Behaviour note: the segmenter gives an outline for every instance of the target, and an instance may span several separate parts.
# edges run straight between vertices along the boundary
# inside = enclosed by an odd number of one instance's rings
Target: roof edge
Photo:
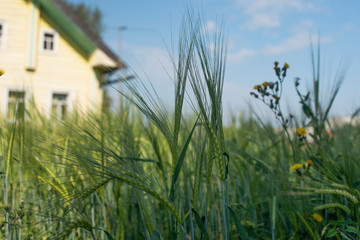
[[[41,8],[48,17],[65,33],[67,37],[77,45],[88,57],[94,52],[97,47],[95,43],[77,26],[59,9],[51,1],[47,0],[37,0]]]
[[[103,52],[110,58],[115,62],[118,63],[117,65],[117,69],[126,68],[126,63],[122,62],[118,55],[111,50],[102,40],[100,36],[97,34],[84,23],[76,14],[64,1],[65,0],[44,0],[47,1],[51,1],[72,23],[74,25],[81,30],[86,37],[95,44],[95,46],[101,50]]]

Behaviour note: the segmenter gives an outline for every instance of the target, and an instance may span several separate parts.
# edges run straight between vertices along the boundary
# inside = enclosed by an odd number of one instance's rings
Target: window
[[[47,53],[56,53],[57,49],[57,42],[58,36],[57,32],[56,32],[52,30],[44,30],[42,31],[41,44],[41,51]]]
[[[25,92],[23,91],[9,91],[8,99],[7,118],[11,120],[16,118],[15,117],[16,115],[24,112],[25,108]]]
[[[68,94],[58,93],[53,93],[52,98],[52,105],[51,110],[52,116],[53,116],[60,119],[64,119],[68,109],[66,108],[68,108],[67,104]]]
[[[54,49],[54,34],[50,33],[45,33],[44,36],[43,49],[49,51],[53,51]]]
[[[0,21],[0,50],[5,50],[6,40],[6,23],[4,21]]]
[[[4,32],[4,28],[3,23],[0,23],[0,45],[1,43],[2,38],[3,39]],[[0,46],[1,48],[1,44]]]

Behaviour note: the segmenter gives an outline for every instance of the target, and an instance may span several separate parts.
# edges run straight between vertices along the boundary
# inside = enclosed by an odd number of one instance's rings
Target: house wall
[[[0,113],[3,117],[7,110],[7,101],[9,89],[25,89],[27,97],[33,96],[38,108],[42,110],[44,114],[50,114],[51,110],[52,92],[69,93],[69,107],[78,107],[83,111],[100,109],[102,98],[102,91],[88,57],[83,55],[77,50],[75,46],[68,42],[66,37],[52,22],[47,16],[34,6],[32,1],[20,0],[1,0],[0,15],[0,21],[5,21],[7,26],[7,36],[5,50],[0,52],[0,68],[4,69],[5,73],[0,79]],[[48,53],[41,51],[41,35],[44,30],[51,30],[55,30],[58,34],[57,48],[55,53]]]

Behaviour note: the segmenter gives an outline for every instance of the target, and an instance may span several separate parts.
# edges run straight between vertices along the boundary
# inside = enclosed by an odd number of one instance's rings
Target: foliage
[[[96,34],[100,36],[103,32],[104,28],[102,20],[102,13],[98,7],[92,8],[87,5],[84,3],[72,3],[68,1],[70,0],[64,0],[64,3],[70,8],[71,8],[78,18],[82,20],[84,24]]]
[[[131,95],[123,94],[119,112],[115,114],[108,111],[97,114],[80,114],[75,111],[64,120],[48,119],[40,114],[36,108],[15,108],[17,118],[13,121],[1,120],[0,145],[2,201],[0,234],[3,239],[145,239],[353,239],[359,238],[359,209],[360,187],[357,175],[360,170],[360,129],[358,124],[329,125],[328,112],[338,90],[334,91],[325,110],[315,110],[314,106],[323,104],[318,97],[312,98],[311,94],[299,95],[306,120],[299,125],[297,117],[285,118],[280,107],[280,88],[286,74],[275,68],[279,90],[269,83],[260,85],[253,94],[265,94],[260,97],[280,121],[283,131],[274,126],[244,115],[228,126],[222,126],[222,89],[224,78],[226,47],[221,33],[215,34],[214,43],[201,31],[203,23],[190,17],[186,20],[180,32],[180,47],[177,58],[173,59],[174,72],[175,106],[172,112],[165,108],[162,100],[141,81],[136,80],[126,83]],[[194,116],[183,117],[183,103],[190,101],[194,109]],[[186,95],[188,82],[194,94],[193,100]],[[314,96],[319,95],[317,86],[313,91]],[[307,115],[309,108],[313,114]],[[311,127],[319,129],[312,132]]]

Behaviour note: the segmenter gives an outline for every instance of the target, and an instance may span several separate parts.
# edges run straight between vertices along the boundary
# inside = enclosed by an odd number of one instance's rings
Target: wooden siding
[[[6,47],[5,51],[0,51],[0,67],[7,72],[0,79],[0,111],[3,115],[6,111],[7,97],[7,90],[12,89],[26,88],[27,92],[32,93],[38,108],[43,109],[44,113],[49,113],[51,109],[51,97],[53,92],[69,93],[71,98],[71,105],[77,106],[84,111],[97,109],[101,106],[102,96],[102,91],[100,87],[94,71],[90,64],[89,59],[83,56],[61,31],[52,22],[42,11],[36,10],[37,21],[30,21],[34,16],[32,13],[33,5],[32,1],[20,0],[1,0],[0,19],[7,21],[7,34]],[[58,32],[58,44],[56,53],[44,53],[40,51],[41,43],[40,44],[42,30],[52,29]],[[31,40],[31,26],[32,22],[36,22],[33,45],[34,51],[30,52]],[[28,71],[29,61],[31,54],[35,54],[34,58],[33,71]]]

